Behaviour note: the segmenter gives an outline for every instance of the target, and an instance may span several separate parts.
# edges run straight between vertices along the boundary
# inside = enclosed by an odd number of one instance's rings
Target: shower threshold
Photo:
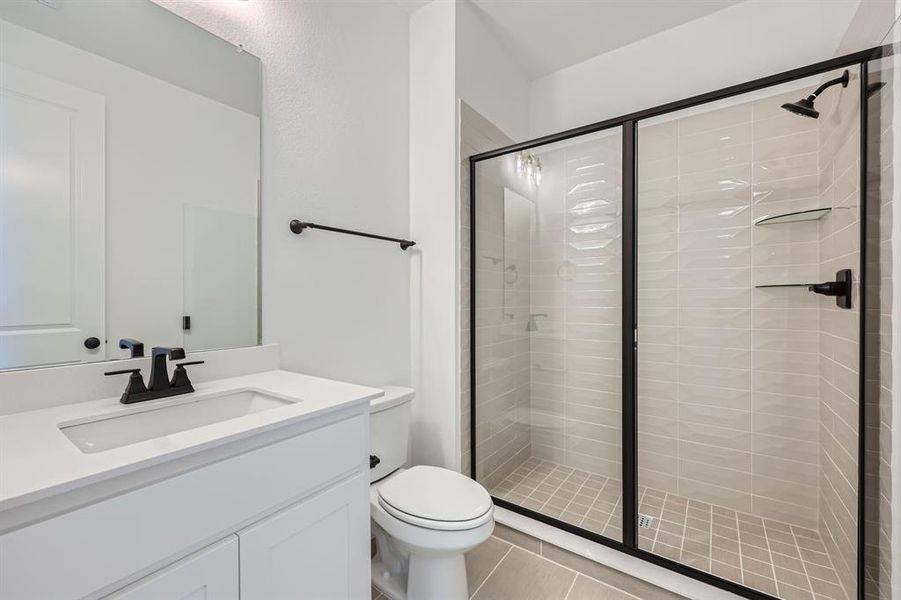
[[[645,487],[639,487],[639,514],[654,518],[648,527],[638,528],[639,548],[780,598],[847,600],[820,534],[815,530],[746,513]],[[621,516],[622,502],[620,481],[533,457],[524,462],[490,491],[493,496],[618,541],[622,540]]]

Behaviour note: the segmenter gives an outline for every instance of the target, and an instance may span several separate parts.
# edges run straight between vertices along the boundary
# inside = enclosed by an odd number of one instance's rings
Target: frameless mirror
[[[135,339],[145,346],[180,346],[189,351],[256,345],[259,341],[259,288],[260,64],[257,58],[149,1],[101,2],[94,0],[4,0],[0,5],[0,369],[6,369],[127,358],[130,350],[120,348],[119,339]]]

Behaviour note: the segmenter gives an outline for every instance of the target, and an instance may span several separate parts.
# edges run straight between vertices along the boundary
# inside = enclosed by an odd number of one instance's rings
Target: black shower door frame
[[[865,527],[865,504],[863,500],[867,422],[864,398],[865,365],[864,348],[866,310],[867,170],[868,67],[870,62],[892,54],[894,49],[889,45],[857,52],[662,105],[470,156],[469,163],[470,223],[470,256],[476,256],[476,168],[479,162],[509,154],[606,130],[620,129],[622,134],[622,282],[623,288],[622,329],[622,454],[623,540],[619,541],[492,496],[494,504],[584,538],[752,600],[779,600],[772,596],[639,548],[637,543],[638,429],[636,338],[637,324],[637,206],[636,131],[640,121],[846,67],[858,66],[860,73],[859,221],[860,225],[859,302],[858,476],[857,517],[857,600],[864,599]],[[477,477],[476,427],[476,271],[470,267],[470,472],[473,479]]]

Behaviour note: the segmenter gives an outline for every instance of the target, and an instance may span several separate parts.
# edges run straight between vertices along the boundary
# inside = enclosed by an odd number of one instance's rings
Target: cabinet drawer
[[[361,414],[237,456],[0,536],[0,597],[4,600],[51,600],[81,598],[114,589],[114,584],[163,566],[178,556],[222,538],[259,519],[262,515],[350,473],[368,471],[368,414]]]
[[[224,540],[197,552],[118,591],[104,598],[104,600],[152,600],[171,599],[194,600],[238,600],[239,596],[238,567],[238,538],[233,535]]]

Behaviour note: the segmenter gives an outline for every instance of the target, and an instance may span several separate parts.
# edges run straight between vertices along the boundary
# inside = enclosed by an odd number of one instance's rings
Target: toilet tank
[[[391,386],[384,386],[384,397],[370,401],[370,447],[371,463],[375,461],[373,457],[378,457],[378,464],[370,470],[370,482],[378,481],[409,463],[410,440],[411,403],[414,396],[414,389]]]

